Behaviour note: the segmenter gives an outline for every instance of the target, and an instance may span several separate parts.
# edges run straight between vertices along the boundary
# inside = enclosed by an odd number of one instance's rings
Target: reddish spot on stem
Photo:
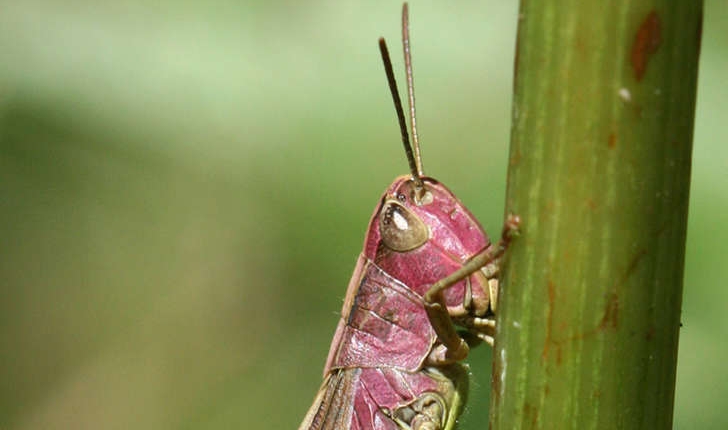
[[[538,416],[539,410],[535,407],[526,402],[523,406],[524,422],[528,422],[530,424],[530,428],[537,428]]]
[[[608,141],[608,147],[611,149],[615,148],[616,144],[616,134],[613,132],[609,134]]]
[[[647,341],[651,341],[654,337],[656,333],[656,329],[654,325],[650,325],[650,326],[645,334],[645,340]]]
[[[647,253],[647,249],[641,249],[633,256],[630,262],[617,287],[624,283],[635,271],[640,261]]]
[[[647,16],[640,26],[636,34],[631,51],[631,61],[636,80],[641,81],[646,71],[648,60],[657,50],[661,42],[661,23],[658,14],[653,9]]]
[[[618,324],[619,304],[618,297],[616,293],[611,293],[608,297],[606,306],[605,307],[605,311],[599,325],[599,329],[603,330],[610,327],[616,329]]]
[[[556,362],[557,366],[560,366],[562,364],[563,360],[562,349],[560,344],[557,344],[556,355]]]
[[[586,201],[587,206],[588,206],[591,211],[596,211],[597,207],[597,204],[594,199],[588,198]]]
[[[631,258],[625,271],[610,289],[606,296],[606,302],[603,315],[598,325],[591,329],[576,334],[554,339],[554,329],[557,334],[568,332],[568,323],[563,323],[557,327],[553,328],[553,317],[555,301],[555,285],[550,278],[547,285],[548,291],[548,306],[545,325],[546,331],[542,355],[544,361],[548,359],[553,347],[556,351],[556,366],[563,364],[563,347],[576,340],[582,340],[599,334],[609,328],[616,329],[619,324],[619,297],[618,292],[622,286],[636,270],[641,260],[647,253],[647,249],[642,249]],[[651,340],[655,329],[650,329],[646,336],[646,340]],[[548,394],[548,386],[545,386],[545,394]],[[546,367],[547,375],[551,368]]]
[[[552,341],[552,325],[553,311],[555,300],[555,286],[552,280],[549,279],[547,286],[548,290],[548,300],[549,304],[548,308],[546,326],[546,338],[544,342],[544,346],[542,352],[542,357],[545,361],[548,358],[550,346]]]
[[[509,162],[511,166],[515,166],[519,164],[521,160],[522,156],[520,149],[516,149],[511,156],[509,160]]]

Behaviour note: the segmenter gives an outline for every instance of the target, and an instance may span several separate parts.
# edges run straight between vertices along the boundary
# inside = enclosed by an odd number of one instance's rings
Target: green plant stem
[[[697,72],[703,1],[665,0],[641,1],[522,0],[519,18],[512,134],[506,211],[522,216],[522,233],[509,252],[501,286],[493,375],[490,423],[493,430],[532,429],[670,429],[672,424],[675,374],[679,330]]]

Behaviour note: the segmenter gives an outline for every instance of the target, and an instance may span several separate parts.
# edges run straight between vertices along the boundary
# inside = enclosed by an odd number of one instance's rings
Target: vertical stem
[[[671,429],[680,313],[698,59],[702,17],[702,0],[529,1],[521,0],[519,20],[512,135],[506,209],[523,217],[522,236],[513,243],[503,275],[494,356],[490,422],[493,429],[550,428],[598,429],[607,428]]]

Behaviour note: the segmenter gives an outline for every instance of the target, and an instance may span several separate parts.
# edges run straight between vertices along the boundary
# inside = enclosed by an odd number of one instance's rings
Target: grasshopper
[[[408,6],[404,3],[402,15],[402,30],[413,146],[410,141],[405,118],[385,40],[380,37],[379,45],[411,173],[396,178],[383,195],[372,216],[361,253],[348,286],[341,315],[324,369],[324,382],[298,430],[386,429],[437,430],[453,429],[464,404],[468,385],[467,368],[459,362],[466,357],[471,346],[483,341],[493,346],[499,270],[502,257],[518,228],[520,218],[512,215],[506,220],[500,241],[493,245],[476,219],[448,188],[434,179],[424,175],[415,120],[414,91],[409,38]]]

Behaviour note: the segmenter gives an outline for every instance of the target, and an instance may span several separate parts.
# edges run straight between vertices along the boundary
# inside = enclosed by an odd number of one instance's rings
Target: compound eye
[[[403,252],[414,249],[422,245],[428,240],[429,232],[425,224],[412,212],[395,200],[387,200],[380,213],[380,231],[382,240],[387,247],[394,251]]]

